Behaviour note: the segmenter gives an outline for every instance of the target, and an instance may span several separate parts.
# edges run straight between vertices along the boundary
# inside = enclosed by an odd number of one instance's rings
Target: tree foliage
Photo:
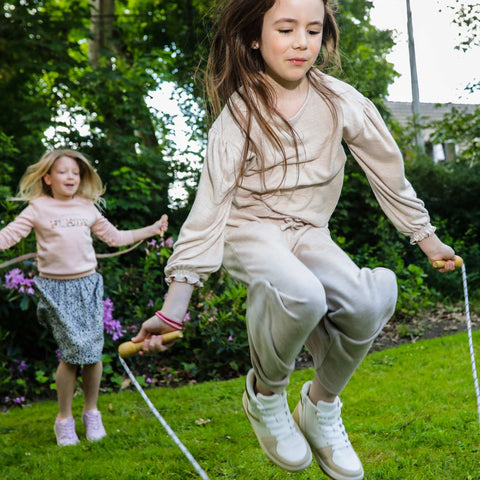
[[[211,2],[206,0],[187,0],[172,2],[153,0],[97,0],[90,5],[86,0],[14,0],[4,4],[0,22],[0,92],[5,103],[0,114],[0,130],[13,139],[18,154],[8,158],[15,167],[14,182],[18,180],[27,165],[40,156],[46,146],[65,144],[83,150],[97,161],[100,173],[109,180],[113,164],[130,164],[132,159],[151,148],[160,160],[164,152],[171,153],[164,141],[170,119],[161,112],[157,115],[146,106],[145,98],[164,81],[172,81],[187,93],[182,102],[183,111],[200,139],[205,139],[202,111],[192,109],[192,101],[202,105],[201,84],[194,79],[200,78],[207,54],[211,28]],[[379,32],[368,23],[368,13],[372,2],[345,0],[339,6],[339,21],[342,32],[342,53],[344,68],[340,75],[352,82],[365,94],[375,99],[382,99],[393,74],[392,66],[383,60],[392,44],[390,32]],[[56,134],[52,139],[45,142],[44,133],[48,128]],[[79,121],[87,128],[78,129]]]
[[[390,51],[394,44],[392,37],[393,32],[388,30],[379,30],[370,23],[370,10],[374,4],[370,1],[356,0],[341,0],[339,3],[337,20],[340,28],[340,41],[342,65],[342,71],[337,75],[354,86],[375,103],[385,113],[383,106],[388,90],[388,86],[397,75],[392,64],[386,61],[386,56]]]
[[[194,38],[190,34],[153,26],[165,26],[172,15],[171,2],[131,2],[114,4],[113,16],[96,6],[90,7],[87,1],[21,0],[4,4],[1,20],[0,60],[0,93],[6,101],[0,115],[0,131],[13,142],[14,152],[3,159],[14,167],[12,181],[15,186],[27,165],[38,159],[46,148],[65,146],[81,150],[92,160],[107,185],[119,185],[119,181],[139,187],[143,197],[142,208],[137,213],[138,202],[117,211],[118,202],[111,200],[107,190],[111,218],[121,218],[126,227],[151,221],[168,208],[168,187],[172,177],[171,167],[165,158],[173,152],[166,142],[170,117],[148,107],[146,101],[150,92],[156,90],[162,81],[172,79],[173,72],[184,71],[176,43],[183,38]],[[118,170],[122,167],[131,167],[130,174],[126,177]],[[178,84],[188,77],[179,75]],[[177,2],[180,15],[184,11]],[[50,137],[44,137],[48,128]]]
[[[453,21],[459,28],[459,37],[460,41],[458,47],[464,51],[468,50],[473,46],[480,46],[480,5],[477,1],[471,0],[449,0],[446,7],[454,12],[454,17]]]
[[[460,109],[455,108],[450,112],[445,114],[442,121],[432,122],[430,126],[435,130],[432,136],[432,142],[437,143],[446,143],[450,142],[458,145],[458,150],[455,161],[463,163],[470,167],[477,167],[480,163],[480,108],[472,112],[466,112]]]
[[[480,4],[474,0],[448,0],[446,7],[454,13],[453,22],[458,28],[459,41],[457,47],[461,51],[465,52],[472,48],[476,48],[480,47]],[[480,89],[480,78],[475,78],[467,85],[466,90],[473,91]]]

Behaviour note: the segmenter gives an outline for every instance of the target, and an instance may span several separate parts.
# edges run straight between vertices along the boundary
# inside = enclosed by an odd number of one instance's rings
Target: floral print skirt
[[[62,360],[73,365],[92,364],[101,361],[104,340],[103,327],[103,279],[100,274],[95,273],[85,277],[69,280],[59,280],[36,276],[34,282],[38,298],[37,315],[38,321],[44,326],[50,328],[60,350]]]

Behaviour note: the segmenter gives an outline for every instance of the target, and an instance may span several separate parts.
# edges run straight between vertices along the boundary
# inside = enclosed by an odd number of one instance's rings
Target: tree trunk
[[[123,57],[121,49],[115,40],[114,35],[114,22],[115,0],[90,0],[91,21],[90,26],[92,37],[89,41],[88,50],[88,56],[90,65],[94,68],[99,68],[103,56],[106,67],[111,64],[110,57],[104,53],[110,51],[115,53],[115,55]],[[141,145],[148,147],[157,147],[158,143],[148,109],[143,98],[138,98],[138,105],[142,105],[142,119],[132,119],[132,124],[136,126],[134,133],[140,140]]]
[[[90,29],[93,38],[89,39],[89,44],[88,53],[90,65],[94,68],[98,67],[100,59],[102,56],[102,50],[109,49],[114,50],[113,34],[114,12],[115,0],[91,0],[91,18]]]

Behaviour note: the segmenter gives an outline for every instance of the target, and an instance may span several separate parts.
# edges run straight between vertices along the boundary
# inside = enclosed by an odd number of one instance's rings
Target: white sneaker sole
[[[336,471],[332,470],[329,466],[325,464],[321,457],[314,451],[314,455],[317,462],[322,471],[333,480],[362,480],[364,477],[364,473],[363,471],[359,474],[355,476],[349,476],[351,475],[346,476]]]
[[[351,475],[345,475],[339,472],[334,470],[328,466],[317,451],[312,447],[314,457],[319,466],[324,473],[333,480],[363,480],[364,476],[363,468],[360,473]],[[294,411],[293,416],[295,422],[300,426],[300,413],[301,405],[297,405]]]

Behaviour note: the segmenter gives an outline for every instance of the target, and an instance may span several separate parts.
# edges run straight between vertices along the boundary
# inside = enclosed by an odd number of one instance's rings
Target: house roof
[[[442,103],[420,103],[420,115],[424,123],[441,120],[445,114],[455,109],[462,112],[471,113],[480,107],[480,105],[474,104]],[[402,125],[405,125],[412,122],[413,114],[411,102],[406,102],[386,101],[385,105],[390,111],[394,119]],[[427,141],[433,130],[425,127],[424,132],[424,137]]]

